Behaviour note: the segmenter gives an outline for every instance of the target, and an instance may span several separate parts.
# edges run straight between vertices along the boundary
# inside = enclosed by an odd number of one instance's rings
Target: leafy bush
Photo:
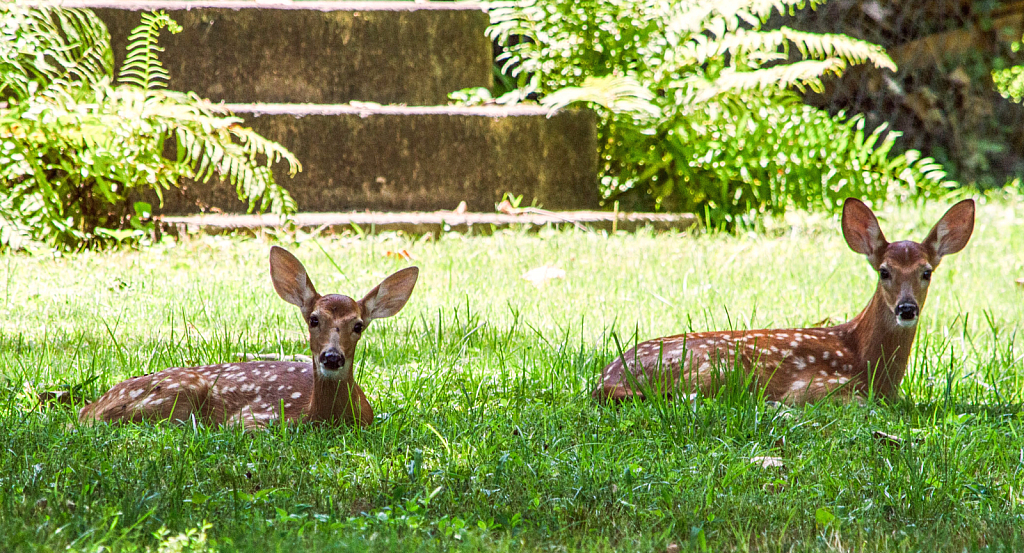
[[[505,49],[498,61],[520,86],[497,100],[502,103],[521,101],[536,94],[545,105],[557,109],[575,102],[587,102],[599,110],[602,186],[606,199],[624,201],[628,208],[650,208],[698,212],[714,225],[748,221],[762,213],[780,213],[789,207],[837,209],[848,195],[881,202],[893,195],[927,194],[940,190],[944,174],[939,165],[913,151],[902,154],[892,152],[897,133],[881,128],[866,132],[863,119],[836,117],[802,104],[796,91],[822,89],[824,76],[841,74],[850,64],[871,63],[880,68],[896,69],[881,47],[840,35],[806,33],[785,27],[768,31],[761,27],[770,15],[803,5],[803,0],[743,0],[732,2],[641,0],[523,0],[489,4],[492,25],[487,33]]]
[[[1024,103],[1024,64],[1020,64],[997,70],[992,72],[993,80],[998,91],[1005,97],[1019,103]],[[1024,50],[1024,36],[1020,41],[1015,42],[1010,46],[1013,53],[1020,55]]]
[[[286,213],[294,211],[294,200],[275,182],[270,166],[283,159],[293,175],[301,167],[290,151],[240,125],[242,120],[195,94],[166,90],[167,75],[158,58],[157,36],[164,27],[175,33],[181,30],[166,13],[143,14],[142,24],[133,31],[117,86],[113,82],[113,59],[109,35],[103,23],[89,10],[50,8],[27,8],[0,4],[0,243],[15,246],[28,240],[73,250],[147,235],[151,205],[136,200],[141,190],[153,189],[159,197],[183,178],[206,181],[215,175],[229,180],[252,209]]]

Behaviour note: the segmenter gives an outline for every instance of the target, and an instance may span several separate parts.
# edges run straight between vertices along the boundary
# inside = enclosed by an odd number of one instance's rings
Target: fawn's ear
[[[878,268],[888,244],[879,226],[877,219],[869,207],[859,200],[854,198],[847,198],[844,203],[842,222],[842,229],[845,240],[853,251],[865,255],[874,268]]]
[[[409,267],[392,274],[373,289],[359,302],[363,309],[365,325],[375,319],[385,318],[395,315],[404,307],[412,293],[417,280],[419,271],[417,267]]]
[[[300,261],[288,251],[278,246],[273,246],[270,251],[271,276],[275,289],[280,297],[286,301],[299,307],[305,319],[308,319],[319,296]]]
[[[922,243],[929,253],[933,265],[938,263],[943,256],[961,251],[966,245],[972,235],[975,216],[975,205],[974,200],[969,199],[959,202],[951,207],[935,225]]]

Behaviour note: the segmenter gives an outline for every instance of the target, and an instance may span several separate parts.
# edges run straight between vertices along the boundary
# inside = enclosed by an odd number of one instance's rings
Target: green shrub
[[[503,104],[535,97],[555,109],[580,101],[595,107],[601,116],[600,136],[602,185],[606,201],[620,200],[628,207],[692,211],[703,214],[712,225],[748,222],[763,213],[779,214],[789,207],[837,209],[847,195],[879,202],[891,197],[927,194],[942,190],[942,167],[914,151],[901,154],[892,152],[897,133],[881,128],[866,133],[863,119],[836,117],[802,104],[796,91],[822,89],[824,76],[841,74],[850,64],[871,63],[881,68],[896,69],[881,47],[841,35],[812,34],[788,28],[764,30],[762,25],[770,15],[804,5],[802,0],[716,2],[645,0],[525,0],[489,4],[492,25],[487,33],[505,49],[499,58],[503,71],[515,79],[518,88],[496,100]]]
[[[159,62],[157,39],[160,29],[181,30],[164,12],[142,15],[142,24],[131,34],[127,57],[115,86],[109,34],[101,21],[89,10],[50,8],[26,8],[4,4],[0,8],[0,244],[16,246],[30,240],[63,249],[75,249],[146,236],[151,225],[151,205],[136,200],[141,190],[154,189],[158,195],[187,178],[205,181],[215,175],[230,181],[249,208],[284,213],[294,212],[294,200],[276,183],[269,167],[284,159],[293,175],[301,166],[289,151],[240,125],[242,120],[193,93],[166,90],[167,73]]]
[[[1005,97],[1019,103],[1024,102],[1024,64],[1020,64],[997,70],[992,72],[993,80],[998,91]],[[1021,41],[1014,42],[1011,46],[1012,52],[1019,55],[1024,49],[1024,36]]]

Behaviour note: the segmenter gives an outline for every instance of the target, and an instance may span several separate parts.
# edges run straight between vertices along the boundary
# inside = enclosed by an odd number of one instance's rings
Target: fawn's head
[[[372,320],[393,316],[403,308],[413,291],[418,275],[418,267],[408,267],[389,276],[358,301],[348,296],[333,294],[322,296],[317,293],[302,264],[288,250],[275,246],[270,251],[271,276],[276,291],[282,299],[299,307],[308,326],[310,345],[316,376],[332,380],[350,380],[353,374],[352,370],[355,348],[365,329]]]
[[[866,256],[870,264],[879,273],[879,282],[876,296],[880,296],[894,317],[891,321],[900,327],[912,328],[916,325],[920,311],[925,301],[932,273],[944,256],[961,251],[970,239],[973,229],[975,208],[973,200],[963,200],[949,209],[921,243],[911,241],[887,242],[872,211],[860,200],[849,198],[844,203],[842,226],[844,236],[851,249]]]

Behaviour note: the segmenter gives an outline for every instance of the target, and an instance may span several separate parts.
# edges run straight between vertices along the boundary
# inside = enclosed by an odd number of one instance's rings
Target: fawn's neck
[[[902,327],[897,324],[895,314],[886,305],[877,291],[865,309],[851,320],[838,327],[845,332],[848,347],[857,355],[856,371],[866,371],[864,382],[870,382],[875,394],[890,398],[895,397],[906,370],[917,327]]]
[[[309,403],[304,412],[306,419],[313,421],[325,421],[334,422],[343,421],[347,423],[358,422],[365,424],[368,416],[372,421],[372,413],[360,387],[356,383],[352,377],[337,380],[325,378],[320,375],[318,367],[314,367],[314,380]]]

